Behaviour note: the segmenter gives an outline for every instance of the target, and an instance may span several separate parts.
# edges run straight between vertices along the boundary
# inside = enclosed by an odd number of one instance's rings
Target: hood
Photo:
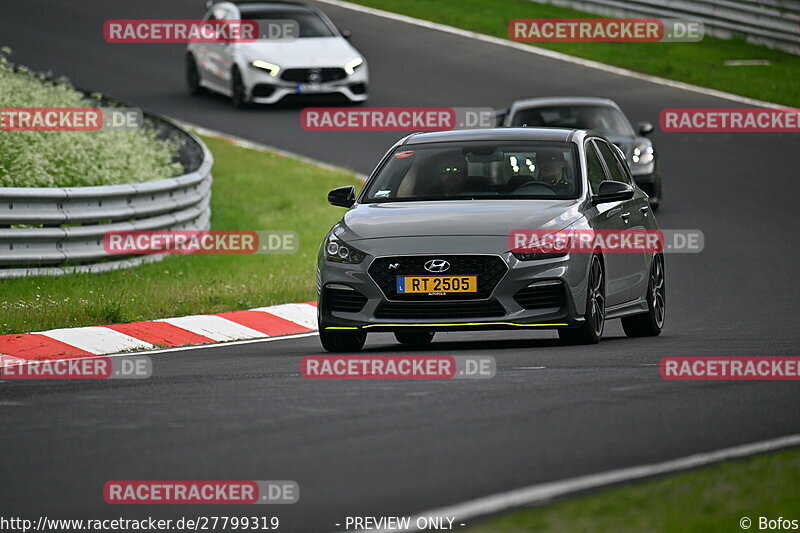
[[[242,53],[248,62],[258,59],[279,65],[282,69],[291,68],[334,67],[343,67],[348,61],[361,56],[347,41],[340,37],[317,37],[313,38],[303,38],[288,42],[267,42],[245,43],[240,44]]]
[[[457,200],[452,201],[398,202],[358,205],[346,213],[343,220],[345,233],[341,235],[348,240],[377,239],[391,237],[441,236],[500,236],[506,238],[511,231],[523,229],[563,229],[582,217],[578,200]]]

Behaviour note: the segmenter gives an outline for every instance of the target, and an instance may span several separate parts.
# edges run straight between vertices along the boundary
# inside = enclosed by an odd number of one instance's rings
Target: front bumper
[[[343,79],[316,84],[302,83],[283,80],[280,76],[272,77],[267,73],[251,68],[247,68],[243,78],[249,101],[258,104],[269,104],[276,103],[288,96],[295,95],[327,95],[338,94],[345,97],[352,102],[362,102],[368,99],[368,74],[365,68],[361,68]]]
[[[367,257],[360,265],[350,265],[325,261],[321,257],[318,266],[318,316],[320,329],[380,331],[396,331],[412,329],[437,331],[515,329],[553,329],[579,326],[583,321],[590,254],[575,254],[561,258],[532,261],[519,261],[510,253],[498,254],[509,268],[487,298],[468,300],[454,300],[444,296],[432,296],[423,300],[403,301],[387,296],[367,270],[375,258]],[[547,291],[549,296],[536,297],[538,291]],[[559,300],[552,299],[559,290],[562,296]],[[343,286],[351,287],[352,291],[336,289]],[[532,299],[520,295],[531,295],[534,290]],[[353,309],[341,310],[349,305]]]

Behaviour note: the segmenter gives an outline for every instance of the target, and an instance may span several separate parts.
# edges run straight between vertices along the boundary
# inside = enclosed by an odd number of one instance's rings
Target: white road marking
[[[532,366],[528,367],[515,367],[512,369],[525,370],[536,370],[545,369],[548,367],[542,366]]]
[[[800,434],[783,437],[689,456],[658,463],[620,469],[553,482],[535,485],[476,499],[446,507],[419,513],[410,519],[413,524],[418,517],[456,517],[457,520],[462,521],[525,506],[546,502],[556,497],[624,482],[642,479],[663,474],[682,471],[709,465],[731,459],[736,459],[789,447],[800,445]],[[417,531],[416,529],[397,529],[392,532]],[[369,530],[374,533],[389,532],[386,530]]]
[[[259,311],[268,313],[311,329],[317,329],[317,308],[311,304],[293,303],[253,309],[251,311]]]
[[[678,89],[724,99],[752,106],[783,109],[790,106],[750,98],[718,90],[712,89],[641,73],[626,69],[533,46],[445,25],[355,4],[339,0],[317,0],[320,2],[351,10],[448,33],[518,50],[525,52],[590,68]]]
[[[644,385],[633,385],[629,386],[626,386],[611,388],[610,391],[615,392],[623,392],[638,389],[646,388],[648,386]]]
[[[151,344],[108,328],[99,326],[56,329],[35,333],[49,337],[87,352],[99,355],[130,350],[151,349],[155,347]]]
[[[165,322],[186,330],[211,339],[217,341],[226,341],[257,338],[266,336],[265,334],[222,317],[211,315],[195,315],[189,316],[156,320],[159,322]]]

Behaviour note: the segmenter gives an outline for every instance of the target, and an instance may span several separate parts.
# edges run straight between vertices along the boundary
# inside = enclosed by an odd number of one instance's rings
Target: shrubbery
[[[182,174],[182,166],[173,159],[178,147],[176,143],[158,138],[153,128],[145,126],[134,130],[103,130],[91,132],[22,132],[0,131],[0,187],[66,187],[119,184],[163,179]],[[52,81],[23,67],[15,67],[0,51],[0,107],[90,107],[84,96],[65,80]]]

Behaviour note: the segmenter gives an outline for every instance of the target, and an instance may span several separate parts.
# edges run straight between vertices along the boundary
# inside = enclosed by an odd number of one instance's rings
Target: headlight
[[[632,159],[633,164],[638,165],[646,165],[652,163],[654,159],[654,150],[652,144],[648,143],[639,143],[635,145],[633,152]]]
[[[359,264],[364,260],[365,254],[333,236],[329,236],[324,245],[324,256],[326,260],[334,262],[352,264]]]
[[[558,258],[567,256],[573,248],[574,242],[574,238],[573,231],[569,228],[548,235],[532,234],[529,242],[517,249],[517,251],[512,250],[512,255],[517,259],[521,261],[527,261]]]
[[[352,75],[356,69],[360,67],[364,62],[363,57],[359,57],[347,62],[344,67],[344,69],[348,75]]]
[[[250,66],[258,70],[265,71],[272,77],[276,77],[280,71],[280,66],[261,60],[255,60],[250,63]]]
[[[539,260],[556,258],[565,257],[569,252],[542,253],[522,253],[514,252],[513,254],[516,259],[523,261]]]

